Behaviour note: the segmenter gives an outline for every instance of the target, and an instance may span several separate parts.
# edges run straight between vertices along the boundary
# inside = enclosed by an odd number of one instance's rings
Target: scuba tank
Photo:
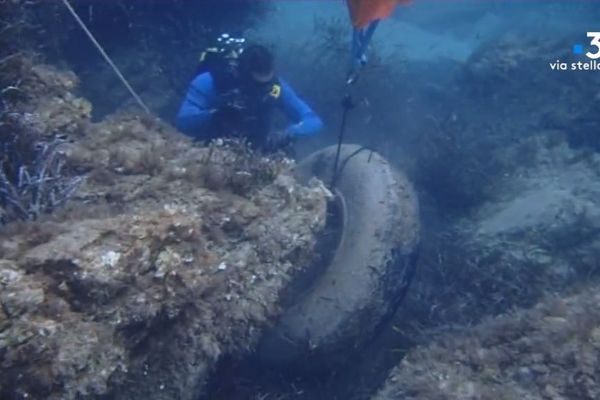
[[[238,59],[244,49],[245,42],[245,38],[233,36],[227,33],[223,33],[215,40],[214,44],[208,47],[200,54],[198,67],[196,69],[195,76],[205,73],[211,73],[217,90],[222,93],[228,91],[238,78]]]

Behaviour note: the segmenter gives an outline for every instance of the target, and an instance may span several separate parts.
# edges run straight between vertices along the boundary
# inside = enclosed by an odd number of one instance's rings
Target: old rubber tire
[[[358,348],[368,340],[383,320],[394,311],[404,296],[414,272],[419,235],[418,202],[412,186],[406,177],[395,169],[379,154],[355,145],[342,145],[336,189],[343,205],[343,225],[338,246],[330,263],[309,289],[288,308],[273,328],[265,334],[259,346],[258,354],[262,360],[278,363],[300,363],[314,357],[330,360]],[[331,180],[336,148],[332,146],[312,154],[297,165],[296,174],[301,181],[316,177],[328,184]]]

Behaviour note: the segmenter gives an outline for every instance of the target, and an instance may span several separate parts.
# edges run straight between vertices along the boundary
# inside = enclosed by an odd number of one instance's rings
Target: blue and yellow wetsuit
[[[184,133],[201,140],[213,137],[209,127],[215,110],[219,106],[220,94],[215,84],[213,77],[209,71],[197,76],[191,83],[185,98],[180,108],[177,118],[177,127]],[[278,79],[279,90],[276,97],[271,104],[280,109],[293,123],[286,128],[286,133],[291,137],[298,137],[315,135],[324,125],[317,115],[293,90],[284,80]],[[270,114],[270,110],[266,110],[265,114]],[[269,133],[264,131],[263,136]]]

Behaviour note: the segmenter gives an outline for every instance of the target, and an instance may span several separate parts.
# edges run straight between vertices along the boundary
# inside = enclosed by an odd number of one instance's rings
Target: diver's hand
[[[228,123],[239,122],[242,118],[246,109],[246,106],[242,98],[236,92],[230,92],[220,96],[217,100],[215,107],[211,110],[211,114],[214,120]]]
[[[220,95],[217,100],[217,109],[228,110],[235,110],[239,111],[246,108],[246,103],[244,99],[239,90],[232,90],[227,92]]]

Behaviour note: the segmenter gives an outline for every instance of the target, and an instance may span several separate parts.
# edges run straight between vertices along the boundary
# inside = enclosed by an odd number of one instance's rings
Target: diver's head
[[[259,45],[252,45],[245,48],[239,58],[239,70],[240,76],[245,82],[259,85],[271,83],[275,76],[274,58],[271,52],[266,47]]]

